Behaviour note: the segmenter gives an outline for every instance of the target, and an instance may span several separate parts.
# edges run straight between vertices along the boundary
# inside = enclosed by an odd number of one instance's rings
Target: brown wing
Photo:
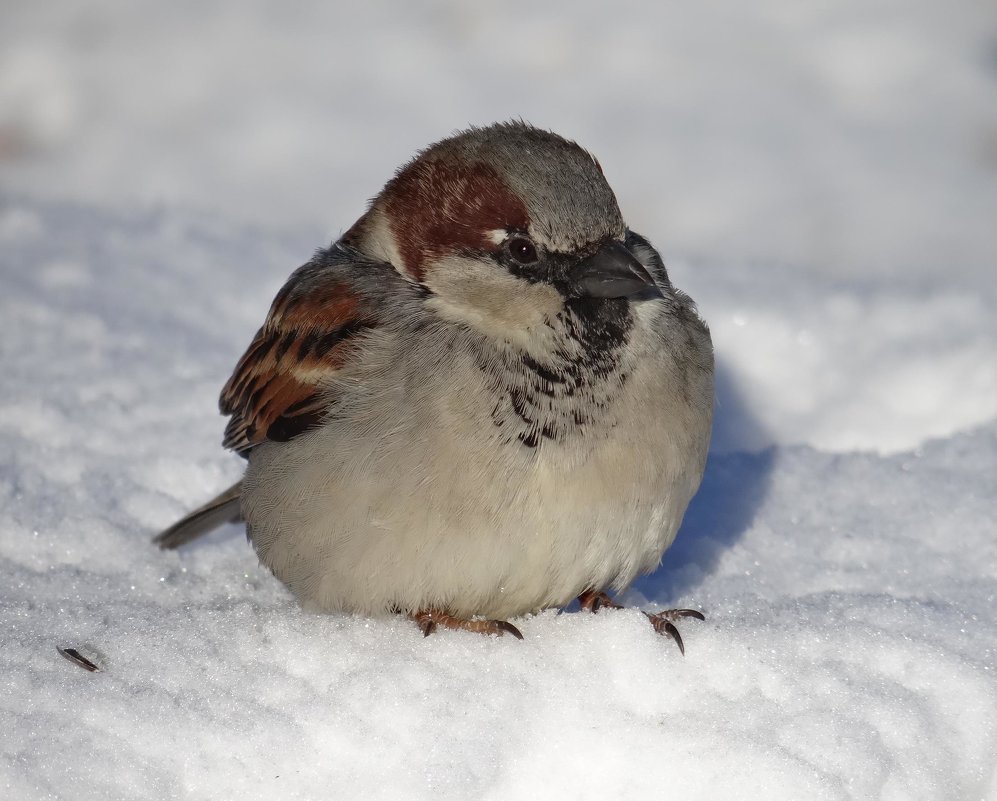
[[[223,389],[220,400],[221,411],[231,417],[225,432],[224,445],[244,454],[264,440],[288,441],[318,423],[328,403],[328,379],[343,365],[358,334],[371,327],[372,322],[364,313],[364,303],[350,288],[341,271],[327,269],[318,264],[309,264],[294,273],[275,299],[266,320]]]

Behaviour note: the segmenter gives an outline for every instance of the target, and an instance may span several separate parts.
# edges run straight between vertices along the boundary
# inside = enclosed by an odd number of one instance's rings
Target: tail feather
[[[155,537],[152,541],[163,549],[175,549],[226,523],[242,520],[240,506],[242,482],[241,480],[212,500],[190,513]]]

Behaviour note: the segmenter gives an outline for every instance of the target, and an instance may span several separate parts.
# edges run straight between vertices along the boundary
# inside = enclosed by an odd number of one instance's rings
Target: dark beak
[[[608,241],[597,252],[578,263],[570,272],[569,277],[582,295],[600,298],[647,298],[662,297],[662,293],[647,270],[630,252],[623,244],[617,241]]]

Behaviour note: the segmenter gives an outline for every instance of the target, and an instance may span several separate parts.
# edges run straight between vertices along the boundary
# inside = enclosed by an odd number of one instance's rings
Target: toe
[[[520,640],[524,640],[522,633],[512,624],[507,621],[495,620],[497,621],[492,621],[497,629],[496,633],[501,636],[504,633],[508,633]]]
[[[645,612],[654,629],[658,634],[671,636],[679,648],[683,656],[685,652],[683,640],[674,622],[683,618],[694,618],[700,620],[705,620],[705,616],[697,610],[689,609],[676,609],[672,610],[666,610],[656,613]]]

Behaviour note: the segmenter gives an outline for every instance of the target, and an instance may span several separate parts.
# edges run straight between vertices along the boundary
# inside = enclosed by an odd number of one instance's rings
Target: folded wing
[[[266,321],[258,332],[223,389],[220,400],[221,411],[231,417],[225,431],[224,445],[244,455],[264,440],[288,441],[319,423],[330,401],[330,381],[344,364],[358,341],[374,324],[368,305],[351,286],[343,271],[317,261],[309,263],[294,273],[274,300]]]

